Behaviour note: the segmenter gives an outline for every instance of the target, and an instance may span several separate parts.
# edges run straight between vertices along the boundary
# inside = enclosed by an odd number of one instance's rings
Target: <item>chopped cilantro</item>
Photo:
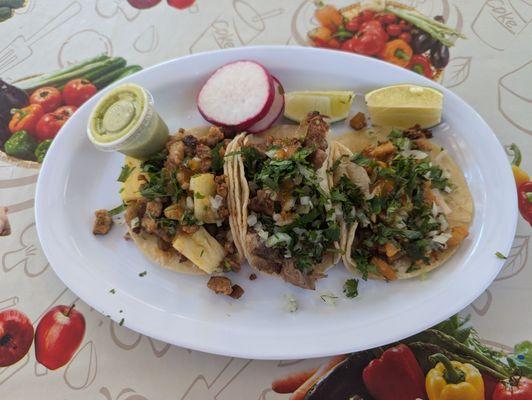
[[[358,296],[358,288],[359,280],[354,278],[345,281],[343,289],[343,291],[346,297],[350,298],[354,298]]]
[[[204,195],[199,192],[195,192],[194,195],[195,198],[198,199],[204,199],[205,197]]]
[[[114,294],[116,293],[116,290],[113,288],[109,290],[109,293]]]
[[[211,159],[212,157],[211,169],[214,174],[221,174],[223,171],[223,165],[224,161],[222,156],[220,155],[220,151],[223,145],[223,142],[219,142],[215,147],[211,149]]]
[[[147,271],[144,271],[138,274],[140,276],[138,277],[143,277],[147,275]]]
[[[354,222],[355,217],[352,213],[353,207],[357,208],[362,206],[365,201],[364,195],[360,187],[349,180],[346,176],[342,176],[336,186],[332,189],[330,194],[333,204],[341,204],[344,220],[348,223]]]
[[[355,263],[357,268],[362,275],[362,279],[366,281],[370,273],[373,274],[378,274],[378,271],[375,265],[374,265],[369,262],[371,255],[368,250],[361,249],[357,249],[352,253],[351,257]]]
[[[122,317],[119,323],[119,326],[123,326],[125,319],[123,318]]]
[[[136,167],[131,168],[128,164],[125,164],[122,168],[119,176],[117,179],[118,182],[125,182],[131,173],[135,168]]]
[[[496,252],[495,254],[498,258],[503,259],[507,259],[508,257],[504,255],[500,252]]]
[[[312,153],[312,149],[306,148],[302,148],[296,152],[293,156],[287,159],[277,160],[279,159],[269,159],[263,164],[262,168],[255,176],[255,180],[267,187],[273,190],[278,190],[280,186],[281,182],[294,179],[297,175],[304,174],[311,177],[315,176],[316,174],[315,170],[311,167],[310,162],[306,158]]]
[[[410,265],[406,271],[406,273],[409,273],[417,271],[420,269],[420,266],[415,264],[411,264],[413,265]]]
[[[126,210],[126,206],[123,202],[122,204],[108,211],[108,215],[110,216],[114,216],[119,214]]]
[[[290,157],[281,159],[276,157],[276,151],[271,151],[279,147],[274,144],[264,153],[253,147],[243,147],[240,152],[242,156],[246,175],[253,197],[253,192],[260,189],[278,193],[289,190],[295,202],[291,210],[287,211],[292,217],[292,221],[281,226],[276,224],[272,217],[265,214],[259,214],[258,218],[263,230],[267,231],[269,238],[282,238],[282,240],[269,239],[268,246],[274,248],[287,259],[294,259],[296,268],[302,271],[309,271],[315,265],[320,263],[327,252],[339,238],[340,230],[333,218],[334,211],[329,212],[330,206],[330,198],[320,186],[320,179],[309,157],[315,149],[307,147],[300,147]],[[273,211],[277,214],[282,213],[284,203],[277,198],[273,203]],[[301,212],[301,207],[307,209]]]

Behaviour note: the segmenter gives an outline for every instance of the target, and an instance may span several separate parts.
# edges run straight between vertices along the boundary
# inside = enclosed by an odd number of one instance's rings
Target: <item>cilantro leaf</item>
[[[500,252],[496,252],[495,254],[498,258],[503,259],[507,259],[508,257],[504,255]]]
[[[108,215],[110,216],[114,216],[119,214],[126,210],[126,206],[123,202],[122,204],[108,211]]]
[[[211,155],[212,159],[211,168],[212,172],[217,175],[222,173],[223,171],[223,165],[224,161],[223,157],[220,154],[220,150],[223,146],[223,142],[219,142],[215,147],[211,149]]]
[[[344,294],[349,298],[354,298],[358,296],[358,286],[359,280],[354,278],[345,281],[343,289]]]
[[[136,167],[131,167],[127,164],[125,164],[122,168],[119,176],[117,179],[118,182],[125,182],[135,168]]]

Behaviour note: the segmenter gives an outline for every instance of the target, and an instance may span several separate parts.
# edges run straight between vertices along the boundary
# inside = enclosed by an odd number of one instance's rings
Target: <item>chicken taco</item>
[[[176,271],[191,274],[212,274],[239,270],[242,256],[233,239],[236,230],[229,218],[229,211],[233,197],[228,188],[228,167],[224,162],[224,153],[231,150],[231,141],[225,138],[222,129],[215,127],[202,127],[182,131],[170,136],[163,151],[141,161],[127,156],[122,172],[122,186],[120,194],[126,206],[125,218],[131,238],[146,256],[163,267]]]
[[[430,141],[433,134],[428,130],[415,127],[402,131],[387,129],[368,131],[347,137],[344,143],[335,142],[332,146],[328,169],[332,201],[342,230],[341,245],[344,252],[344,263],[349,270],[364,278],[392,280],[412,278],[438,267],[452,255],[467,236],[473,213],[473,202],[465,179],[460,169],[444,149]]]
[[[340,230],[334,219],[330,201],[326,171],[329,147],[327,139],[329,127],[321,115],[313,113],[299,126],[291,125],[278,125],[259,135],[238,135],[232,151],[234,156],[230,165],[232,190],[235,194],[235,210],[234,217],[239,230],[237,240],[251,266],[263,273],[280,276],[287,282],[306,289],[315,289],[316,280],[325,276],[324,272],[338,261]]]

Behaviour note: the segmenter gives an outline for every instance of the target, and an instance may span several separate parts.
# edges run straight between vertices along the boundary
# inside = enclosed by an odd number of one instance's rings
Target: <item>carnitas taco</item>
[[[229,164],[232,171],[231,181],[236,200],[234,217],[237,221],[239,232],[237,240],[251,266],[263,273],[280,276],[287,282],[306,289],[315,289],[316,280],[324,276],[325,271],[339,259],[339,246],[340,230],[334,219],[330,202],[326,171],[329,148],[327,139],[329,127],[321,115],[313,113],[299,126],[291,125],[278,125],[259,135],[239,135],[233,148],[233,162]]]
[[[446,151],[431,141],[432,133],[427,130],[415,127],[403,131],[384,129],[353,134],[345,142],[346,146],[337,142],[332,145],[329,167],[329,181],[331,186],[331,197],[342,228],[341,244],[344,251],[343,262],[349,270],[364,278],[392,280],[412,278],[438,267],[452,255],[467,236],[473,213],[472,198],[462,172]]]
[[[123,170],[123,182],[120,195],[126,205],[125,218],[131,237],[140,250],[150,259],[164,267],[179,272],[191,274],[217,274],[223,272],[239,270],[242,254],[235,245],[233,238],[236,231],[229,218],[229,210],[233,195],[228,189],[228,168],[224,161],[224,153],[231,150],[231,141],[225,138],[221,129],[216,127],[203,127],[185,130],[180,130],[176,135],[171,135],[162,151],[145,160],[138,160],[127,156]]]

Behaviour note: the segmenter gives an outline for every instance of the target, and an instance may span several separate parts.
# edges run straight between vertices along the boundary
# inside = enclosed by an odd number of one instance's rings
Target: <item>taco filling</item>
[[[316,280],[324,276],[323,272],[332,264],[335,242],[339,240],[340,230],[334,220],[324,173],[328,144],[326,138],[330,127],[319,114],[312,114],[299,128],[295,128],[292,135],[263,136],[263,140],[246,140],[240,151],[246,181],[249,188],[249,194],[247,206],[247,217],[244,222],[244,245],[251,265],[263,272],[282,276],[285,281],[305,289],[314,289]]]
[[[191,264],[205,273],[211,274],[231,270],[236,271],[240,269],[239,255],[234,245],[229,222],[229,211],[227,202],[228,192],[227,178],[224,174],[224,155],[230,140],[224,138],[224,133],[217,127],[188,130],[180,130],[176,135],[170,136],[163,150],[148,159],[143,161],[127,158],[125,168],[128,173],[120,193],[127,206],[125,216],[131,234],[137,244],[156,240],[157,252],[171,258],[176,262]]]
[[[346,223],[352,227],[353,236],[348,244],[346,264],[354,266],[359,274],[365,279],[369,277],[390,280],[414,276],[418,272],[441,263],[453,248],[457,247],[468,235],[468,217],[460,221],[454,217],[452,206],[460,200],[456,198],[456,192],[465,188],[458,188],[447,169],[441,167],[439,161],[448,156],[442,149],[432,144],[428,139],[432,136],[430,131],[416,127],[403,131],[392,130],[388,137],[351,154],[338,157],[328,172],[335,174],[337,168],[345,168],[344,163],[352,163],[357,169],[358,179],[351,179],[348,174],[337,175],[331,197]],[[463,203],[468,201],[464,196]]]

